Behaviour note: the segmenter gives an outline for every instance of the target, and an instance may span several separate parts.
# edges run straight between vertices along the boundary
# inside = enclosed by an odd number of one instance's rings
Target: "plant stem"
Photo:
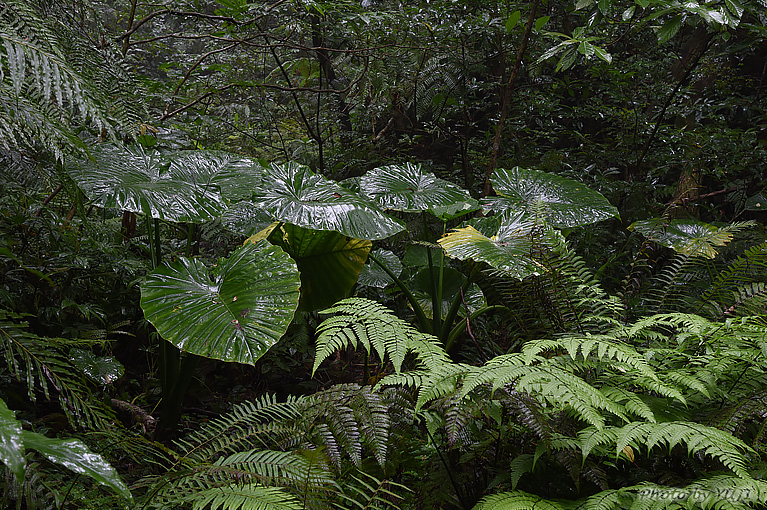
[[[392,278],[394,282],[403,293],[413,309],[422,332],[428,333],[432,334],[432,325],[425,315],[424,311],[411,292],[404,284],[385,264],[372,254],[369,254],[368,257],[377,264]]]

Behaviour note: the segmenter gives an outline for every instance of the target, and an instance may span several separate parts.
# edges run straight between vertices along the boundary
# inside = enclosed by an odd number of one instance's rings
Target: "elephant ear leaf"
[[[113,208],[146,214],[154,218],[177,222],[201,222],[211,220],[223,214],[226,207],[217,187],[198,185],[197,181],[207,181],[202,175],[197,180],[195,168],[187,168],[184,179],[174,177],[174,173],[170,171],[170,159],[156,151],[146,151],[140,147],[126,147],[107,145],[92,149],[93,160],[76,163],[68,168],[69,174],[80,186],[88,197],[101,207]]]
[[[533,241],[535,222],[525,218],[524,214],[520,214],[512,218],[509,218],[503,222],[497,234],[491,237],[486,236],[470,226],[457,229],[437,241],[449,256],[463,260],[469,259],[484,262],[510,276],[518,279],[541,274],[545,269],[541,264],[530,257],[534,245]]]
[[[126,499],[132,501],[132,495],[116,471],[102,456],[90,451],[86,445],[79,440],[73,439],[67,439],[49,438],[41,434],[29,431],[23,431],[22,435],[25,448],[36,450],[50,461],[66,467],[76,473],[87,475],[103,486],[109,487]]]
[[[230,203],[236,202],[250,198],[255,190],[260,188],[263,184],[265,169],[255,161],[235,154],[222,151],[204,151],[197,150],[176,152],[169,156],[170,162],[169,172],[174,179],[193,184],[211,193],[219,193],[225,202]]]
[[[309,311],[325,308],[348,296],[357,280],[367,258],[372,245],[371,241],[352,238],[333,231],[323,231],[307,229],[288,224],[284,224],[272,230],[268,237],[269,241],[282,248],[296,261],[301,277],[301,293],[300,310]]]
[[[554,174],[518,167],[507,169],[496,169],[491,180],[493,187],[499,196],[486,199],[483,204],[484,210],[504,214],[522,212],[535,213],[539,208],[543,210],[547,221],[557,228],[570,228],[598,222],[618,215],[617,208],[611,205],[603,195],[587,187],[583,183]]]
[[[8,408],[3,400],[0,400],[0,460],[10,471],[14,473],[18,481],[24,481],[24,476],[26,463],[22,439],[22,430],[21,423],[16,419],[13,411]]]
[[[452,183],[438,178],[432,173],[424,171],[420,165],[407,163],[403,165],[392,165],[377,168],[369,172],[361,178],[360,185],[363,192],[377,202],[385,209],[409,212],[427,211],[445,221],[478,209],[478,202],[472,198],[467,191]]]
[[[305,166],[290,162],[282,165],[274,164],[267,170],[262,187],[254,194],[253,203],[256,207],[264,210],[276,220],[309,229],[328,231],[334,231],[353,238],[368,240],[377,240],[386,238],[404,229],[400,222],[388,216],[375,204],[355,192],[312,172]]]
[[[716,258],[717,253],[717,247],[722,247],[729,243],[733,238],[734,233],[753,224],[752,222],[742,222],[720,227],[692,219],[677,219],[653,218],[651,219],[638,221],[629,226],[629,230],[635,230],[651,240],[674,250],[682,255],[699,256],[710,259]]]
[[[248,243],[210,269],[197,259],[180,258],[176,263],[160,267],[148,276],[142,286],[141,306],[147,319],[154,325],[162,336],[183,351],[219,360],[253,364],[284,334],[298,305],[300,281],[296,263],[280,248],[261,241],[257,243]]]

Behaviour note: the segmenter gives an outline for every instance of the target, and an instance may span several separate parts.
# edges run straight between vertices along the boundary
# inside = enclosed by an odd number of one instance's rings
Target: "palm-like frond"
[[[433,337],[419,332],[413,327],[392,313],[389,309],[378,303],[364,298],[348,298],[322,312],[326,314],[336,314],[322,322],[317,330],[316,352],[313,371],[317,370],[321,363],[335,351],[350,346],[355,348],[361,345],[369,352],[374,351],[381,360],[390,359],[394,367],[395,371],[399,373],[407,353],[411,351],[415,352],[420,360],[426,363],[437,362],[434,358],[447,359],[446,353],[432,343]]]
[[[39,13],[29,2],[11,1],[4,3],[0,9],[0,113],[0,141],[6,149],[26,147],[41,148],[51,152],[60,160],[66,152],[84,149],[84,145],[76,135],[73,126],[90,123],[95,129],[114,135],[116,126],[137,125],[139,117],[138,101],[129,88],[133,80],[107,46],[96,50],[90,41],[84,40],[53,13]]]

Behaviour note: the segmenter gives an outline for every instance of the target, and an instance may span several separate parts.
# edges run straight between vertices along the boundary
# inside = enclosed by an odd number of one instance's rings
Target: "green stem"
[[[434,267],[431,252],[431,247],[427,247],[427,255],[429,270],[429,275],[431,286],[432,310],[433,308],[432,331],[436,336],[440,336],[441,326],[441,278],[442,276],[441,271],[439,277],[435,282],[434,273]]]
[[[372,254],[369,254],[368,257],[377,264],[392,278],[394,282],[403,293],[413,309],[417,319],[421,332],[432,334],[431,323],[426,316],[422,308],[412,293],[396,275],[380,260]]]
[[[463,301],[462,295],[466,293],[469,287],[473,282],[476,271],[472,271],[468,278],[459,291],[454,297],[450,307],[445,317],[444,322],[445,326],[439,337],[444,346],[447,342],[451,332],[449,328],[453,323]]]
[[[445,350],[449,352],[456,339],[464,330],[469,322],[475,319],[482,314],[489,311],[506,309],[506,307],[502,305],[493,305],[484,307],[472,313],[466,321],[462,321],[457,324],[456,325],[451,332],[445,345]]]

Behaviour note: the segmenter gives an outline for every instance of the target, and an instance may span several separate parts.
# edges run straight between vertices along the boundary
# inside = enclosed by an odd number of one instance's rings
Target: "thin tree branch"
[[[492,189],[490,178],[496,167],[505,124],[511,99],[511,95],[528,43],[533,26],[537,7],[539,0],[531,0],[530,12],[523,36],[510,77],[503,90],[501,113],[498,123],[492,149],[491,156],[485,178],[482,196],[487,196],[491,193]]]

